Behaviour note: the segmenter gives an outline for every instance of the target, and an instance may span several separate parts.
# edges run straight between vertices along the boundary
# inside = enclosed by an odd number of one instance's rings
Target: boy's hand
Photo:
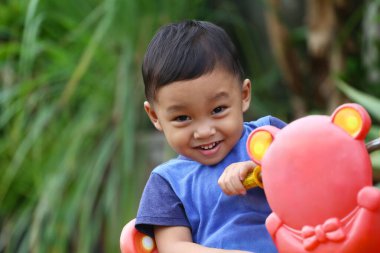
[[[244,195],[246,194],[246,190],[242,182],[247,176],[251,171],[253,171],[256,165],[253,161],[246,161],[242,162],[234,163],[228,166],[224,171],[220,177],[218,181],[219,186],[221,187],[223,192],[228,195],[235,195],[239,194]]]

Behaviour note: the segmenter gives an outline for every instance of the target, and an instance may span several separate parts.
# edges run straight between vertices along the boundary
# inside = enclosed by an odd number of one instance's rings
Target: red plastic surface
[[[265,192],[269,203],[273,211],[266,221],[267,228],[280,252],[285,253],[301,253],[305,252],[322,253],[356,253],[360,252],[371,253],[380,253],[380,190],[372,186],[372,170],[370,158],[365,146],[364,139],[371,125],[371,121],[367,112],[358,104],[345,104],[338,108],[330,117],[318,115],[301,118],[291,123],[281,130],[268,126],[256,129],[250,136],[247,143],[247,148],[252,159],[262,167],[262,178]],[[271,144],[260,145],[260,139],[255,137],[259,132],[263,136],[262,131],[269,133]],[[263,148],[264,155],[260,153]]]
[[[135,219],[133,219],[125,225],[122,231],[120,238],[120,248],[122,253],[158,253],[154,240],[150,237],[146,235],[141,233],[135,229]]]

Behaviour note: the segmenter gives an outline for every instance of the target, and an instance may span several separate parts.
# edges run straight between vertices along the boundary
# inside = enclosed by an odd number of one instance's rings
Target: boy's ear
[[[147,101],[145,101],[144,104],[144,108],[148,116],[153,124],[157,130],[162,131],[162,127],[158,119],[156,112],[151,104]]]
[[[242,111],[245,112],[247,111],[250,105],[251,97],[251,81],[249,79],[245,79],[242,86]]]

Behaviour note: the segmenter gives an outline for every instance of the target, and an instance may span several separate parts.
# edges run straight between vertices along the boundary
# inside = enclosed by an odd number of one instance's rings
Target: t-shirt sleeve
[[[279,119],[275,117],[269,115],[258,119],[256,121],[248,122],[246,126],[248,127],[249,131],[250,132],[254,130],[256,128],[264,126],[269,125],[276,127],[279,129],[281,129],[287,125],[286,123]]]
[[[182,203],[169,184],[166,180],[156,173],[152,173],[146,185],[141,198],[136,220],[135,226],[137,230],[154,238],[153,227],[154,225],[167,226],[183,226],[190,227],[188,220],[185,213],[184,208]]]
[[[279,119],[275,117],[271,116],[270,115],[269,121],[270,119],[270,125],[274,126],[280,129],[281,129],[286,126],[286,123]]]

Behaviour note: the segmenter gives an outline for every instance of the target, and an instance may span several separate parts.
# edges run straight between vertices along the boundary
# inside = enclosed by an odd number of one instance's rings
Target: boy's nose
[[[215,134],[216,132],[215,128],[209,125],[201,125],[195,130],[194,134],[194,138],[197,139],[202,139],[207,138]]]

